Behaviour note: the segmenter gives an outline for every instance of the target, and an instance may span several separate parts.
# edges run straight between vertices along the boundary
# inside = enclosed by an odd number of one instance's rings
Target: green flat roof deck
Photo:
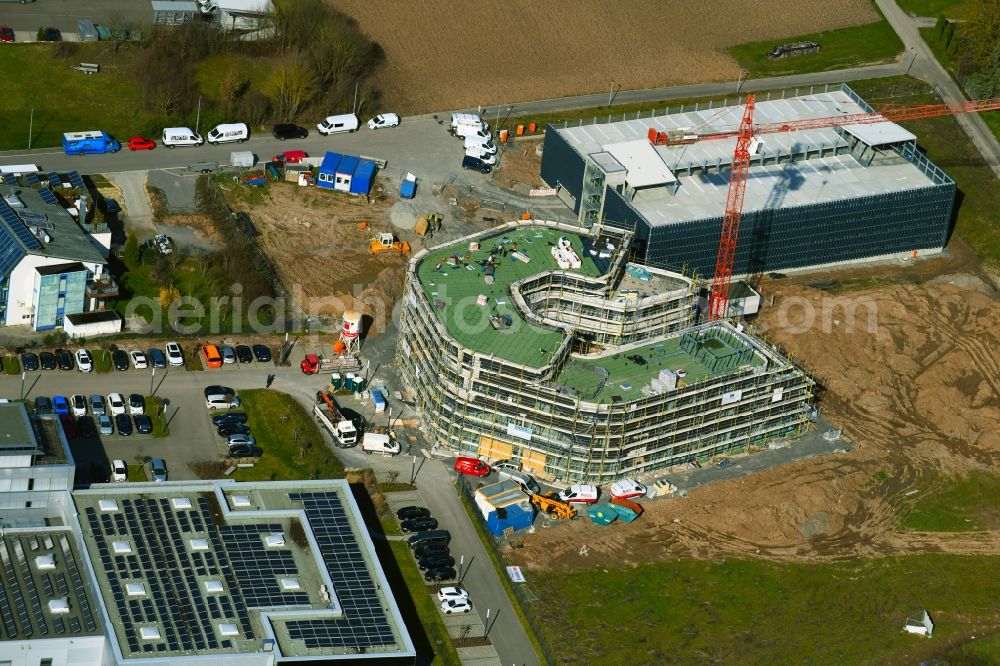
[[[508,288],[512,283],[544,271],[560,270],[549,249],[562,236],[568,237],[581,260],[581,268],[570,271],[598,278],[601,274],[593,259],[583,253],[583,240],[579,235],[545,227],[525,227],[504,231],[479,240],[479,251],[469,251],[468,239],[431,251],[422,259],[415,272],[431,307],[448,332],[459,344],[481,353],[494,355],[508,361],[532,367],[540,367],[546,364],[562,342],[563,332],[529,324],[511,304]],[[500,263],[495,272],[493,285],[486,284],[479,262],[488,260],[493,248],[501,243],[508,251],[507,257],[497,257]],[[513,324],[509,329],[495,330],[489,322],[492,314],[512,316]],[[531,258],[527,264],[512,259],[510,251],[516,242],[517,250]],[[449,262],[452,254],[457,254],[466,265],[454,268]],[[477,305],[477,299],[481,294],[488,297],[487,305]]]
[[[619,396],[626,402],[643,398],[642,389],[664,369],[674,370],[683,369],[688,374],[682,379],[678,378],[678,386],[692,385],[711,377],[726,375],[730,370],[714,371],[680,347],[682,336],[677,335],[644,346],[617,353],[606,357],[593,359],[571,358],[557,379],[558,383],[578,391],[582,399],[594,402],[609,403],[612,396]],[[749,362],[755,366],[760,365],[765,361],[755,352]],[[628,358],[634,355],[642,356],[647,361],[645,365],[638,364]],[[606,382],[603,370],[607,372]]]

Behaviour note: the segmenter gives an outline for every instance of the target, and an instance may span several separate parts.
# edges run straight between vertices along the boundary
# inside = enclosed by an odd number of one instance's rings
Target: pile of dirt
[[[824,417],[842,429],[852,451],[788,464],[759,473],[697,488],[687,497],[645,503],[646,513],[635,523],[597,527],[584,518],[525,537],[524,548],[512,552],[512,558],[527,567],[552,568],[653,561],[675,558],[757,557],[780,560],[831,560],[867,555],[937,551],[961,553],[1000,553],[1000,532],[918,533],[898,529],[906,506],[944,477],[994,469],[1000,457],[1000,303],[988,280],[978,271],[954,273],[930,279],[935,267],[948,266],[947,260],[902,272],[893,269],[863,279],[882,286],[832,293],[805,286],[808,280],[768,282],[764,293],[775,298],[757,322],[766,338],[787,351],[819,381]]]

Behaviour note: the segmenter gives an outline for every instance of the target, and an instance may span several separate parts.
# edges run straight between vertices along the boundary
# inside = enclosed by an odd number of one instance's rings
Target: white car
[[[183,366],[184,362],[183,353],[179,344],[175,342],[168,342],[165,348],[166,355],[169,363],[172,366]]]
[[[75,394],[70,397],[70,402],[73,415],[77,417],[84,416],[87,414],[87,401],[86,396],[79,394]]]
[[[120,393],[112,393],[107,396],[107,402],[109,410],[111,416],[115,416],[126,413],[126,404],[124,396]]]
[[[134,369],[148,369],[148,360],[146,354],[139,350],[131,350],[129,353]]]
[[[632,479],[623,479],[612,484],[610,488],[610,492],[612,496],[621,499],[626,499],[645,495],[646,491],[645,486]]]
[[[112,468],[111,479],[114,482],[127,482],[127,466],[124,460],[116,459],[112,461],[111,470]]]
[[[466,155],[480,160],[486,164],[492,166],[496,165],[497,161],[496,155],[487,153],[481,150],[467,149],[466,151]]]
[[[85,349],[78,349],[75,354],[77,365],[81,372],[90,373],[93,369],[93,362],[90,353]]]
[[[384,113],[376,116],[368,121],[367,126],[373,130],[381,128],[394,127],[399,125],[400,120],[398,115],[394,113]]]
[[[438,597],[441,602],[444,602],[452,600],[464,599],[468,599],[469,595],[467,591],[458,587],[450,586],[442,588],[438,592]]]
[[[134,393],[129,395],[128,402],[128,410],[130,415],[143,415],[145,405],[144,396],[140,394]]]
[[[472,608],[471,601],[467,598],[462,599],[453,599],[446,601],[441,604],[441,609],[445,614],[466,613],[471,612]]]
[[[581,485],[573,485],[559,493],[559,496],[563,501],[573,503],[584,503],[588,504],[595,503],[598,498],[598,490],[596,486],[587,484]]]

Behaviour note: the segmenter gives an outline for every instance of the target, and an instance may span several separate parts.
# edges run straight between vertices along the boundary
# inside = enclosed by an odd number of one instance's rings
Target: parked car
[[[34,410],[36,415],[45,415],[52,414],[53,412],[52,402],[50,398],[46,396],[36,396],[34,403]]]
[[[612,484],[610,488],[610,493],[612,497],[622,498],[627,499],[644,495],[646,494],[646,487],[633,479],[623,479]]]
[[[60,370],[68,371],[75,369],[75,363],[73,355],[69,350],[60,348],[56,350],[56,356]]]
[[[407,506],[399,509],[396,513],[397,519],[401,521],[417,518],[428,517],[432,514],[427,508],[418,506]]]
[[[148,434],[152,433],[152,422],[149,416],[142,414],[138,414],[133,417],[136,432],[140,434]]]
[[[148,369],[148,362],[147,355],[140,350],[131,350],[129,354],[132,364],[135,369]]]
[[[42,30],[42,41],[49,42],[55,42],[62,41],[62,36],[60,30],[56,28],[52,27],[47,27]]]
[[[128,414],[124,413],[115,415],[115,425],[120,436],[130,436],[133,432],[133,425],[131,419]]]
[[[116,349],[111,352],[112,361],[114,366],[117,371],[126,371],[130,368],[129,354],[125,351],[120,349]]]
[[[228,457],[239,458],[253,457],[256,458],[261,456],[263,452],[261,448],[244,444],[239,444],[229,447]]]
[[[168,480],[167,470],[165,461],[160,458],[153,458],[149,464],[149,475],[151,479],[156,482],[164,482]]]
[[[105,197],[101,197],[97,203],[100,210],[107,216],[115,217],[121,213],[121,207],[115,199]]]
[[[221,346],[220,351],[222,358],[223,364],[235,364],[237,361],[235,350],[232,346]]]
[[[166,357],[163,352],[163,351],[157,348],[150,348],[147,352],[148,359],[153,368],[166,368]]]
[[[126,404],[124,396],[120,393],[112,393],[107,396],[108,407],[111,415],[115,416],[126,413]]]
[[[109,416],[105,414],[102,414],[97,417],[98,429],[101,435],[112,435],[114,432],[113,422]]]
[[[55,414],[62,415],[68,415],[70,412],[70,407],[68,399],[62,395],[55,395],[52,400],[52,407]]]
[[[236,445],[244,445],[255,446],[256,444],[255,438],[249,434],[236,433],[227,436],[227,446],[231,448]]]
[[[124,460],[116,459],[111,462],[111,480],[114,482],[127,482],[127,466]]]
[[[85,349],[78,349],[75,354],[76,364],[81,372],[90,373],[93,369],[93,360],[91,354]]]
[[[490,467],[483,461],[479,459],[465,456],[460,456],[455,459],[454,468],[458,473],[479,477],[483,477],[489,475],[490,471]]]
[[[132,415],[140,415],[145,413],[145,402],[143,394],[133,393],[128,396],[128,413]]]
[[[384,113],[376,116],[368,121],[367,126],[373,130],[381,128],[385,128],[398,126],[400,121],[399,116],[394,113]]]
[[[440,589],[437,594],[439,601],[443,602],[453,600],[464,599],[468,599],[469,595],[467,591],[461,588],[453,586],[449,586]]]
[[[724,458],[717,463],[717,468],[724,469],[730,466],[732,463],[731,459],[727,458]]]
[[[182,350],[180,346],[177,342],[168,342],[166,346],[166,356],[170,365],[175,367],[184,365],[184,358]]]
[[[418,568],[423,571],[433,570],[448,567],[453,567],[455,563],[455,559],[449,555],[433,555],[418,561]]]
[[[414,518],[402,521],[401,528],[404,533],[411,533],[427,531],[437,529],[438,525],[438,521],[432,517],[426,517]]]
[[[426,571],[424,574],[424,580],[429,583],[453,580],[456,578],[456,573],[454,569],[450,567],[444,567]]]
[[[106,405],[104,397],[97,394],[95,394],[90,396],[89,400],[91,413],[96,416],[100,416],[106,414]]]
[[[450,550],[448,545],[433,543],[415,548],[414,555],[418,560],[437,555],[450,555]]]
[[[39,358],[37,354],[30,352],[25,352],[20,355],[22,371],[37,371],[39,368]]]
[[[225,437],[236,434],[250,435],[250,429],[247,425],[239,423],[229,422],[231,423],[224,423],[218,426],[217,431],[218,435]]]
[[[468,613],[472,611],[472,605],[470,600],[467,597],[463,599],[452,599],[445,601],[441,604],[441,610],[446,614]]]
[[[558,494],[560,499],[566,502],[575,503],[584,503],[588,504],[597,502],[599,492],[596,486],[588,484],[581,484],[579,485],[572,485]]]
[[[73,414],[78,417],[87,415],[87,402],[85,396],[80,394],[74,394],[70,397],[71,409]]]
[[[134,136],[129,139],[127,143],[128,149],[132,151],[142,151],[155,149],[156,145],[155,141],[152,139],[140,136]]]
[[[216,426],[220,426],[224,424],[231,423],[245,424],[247,421],[247,415],[243,412],[228,412],[216,415],[211,417],[212,424]]]
[[[498,472],[505,471],[521,471],[521,465],[519,462],[511,460],[501,460],[492,465],[493,470]]]
[[[235,348],[235,352],[237,359],[241,364],[250,363],[253,361],[253,354],[251,348],[245,345],[237,345]]]
[[[257,361],[263,363],[270,362],[272,359],[271,351],[266,345],[260,344],[255,344],[252,348],[253,354]]]
[[[275,138],[282,141],[289,139],[303,139],[308,137],[309,133],[308,129],[291,123],[281,123],[274,126],[272,133]]]
[[[93,419],[91,416],[84,415],[79,417],[77,421],[77,424],[80,435],[85,438],[92,438],[97,436],[97,429]]]
[[[52,352],[44,351],[39,354],[40,366],[42,370],[55,370],[58,366],[58,362],[56,357]]]
[[[212,410],[228,410],[240,407],[241,401],[232,388],[218,385],[212,385],[205,388],[204,392],[206,403],[206,408]]]
[[[492,171],[492,167],[483,160],[478,158],[466,155],[462,161],[462,167],[467,170],[475,170],[484,174],[488,174]]]
[[[15,40],[15,34],[12,28],[8,26],[4,25],[0,25],[0,42],[7,43],[13,43]]]

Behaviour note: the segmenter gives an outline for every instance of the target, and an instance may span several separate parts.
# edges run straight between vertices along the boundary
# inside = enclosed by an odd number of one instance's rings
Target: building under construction
[[[754,137],[733,274],[746,275],[939,252],[947,243],[956,189],[955,182],[917,149],[916,136],[894,122],[815,127],[802,131],[766,133]],[[634,231],[633,255],[650,266],[683,267],[704,277],[713,276],[736,138],[702,139],[739,125],[743,107],[723,104],[686,105],[680,112],[547,129],[540,175],[576,213],[581,223],[619,226]],[[845,85],[789,97],[757,97],[753,121],[770,126],[870,112],[873,108]],[[650,141],[651,133],[666,140]]]
[[[596,225],[588,229],[553,223],[515,222],[415,254],[408,267],[396,364],[415,396],[429,440],[460,452],[520,461],[528,471],[553,480],[601,482],[656,472],[669,466],[766,443],[798,433],[807,421],[813,381],[777,350],[725,321],[696,324],[697,283],[685,275],[629,263],[630,231]]]

